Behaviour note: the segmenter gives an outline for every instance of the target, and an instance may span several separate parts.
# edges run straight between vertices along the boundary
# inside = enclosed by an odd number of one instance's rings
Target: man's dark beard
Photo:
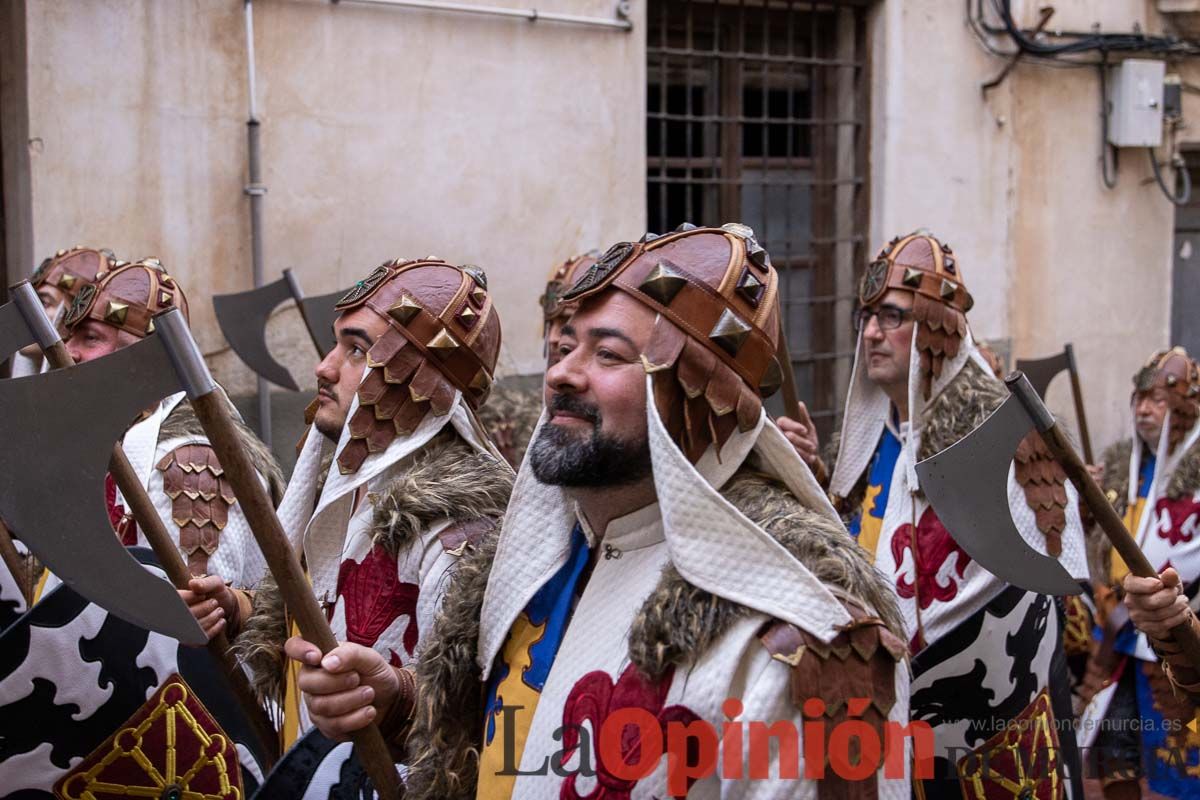
[[[651,473],[651,461],[648,440],[645,435],[636,440],[623,440],[600,432],[601,417],[598,409],[570,395],[554,395],[549,404],[549,412],[563,411],[578,415],[593,422],[591,438],[581,439],[578,433],[550,424],[544,425],[530,448],[530,460],[535,476],[543,483],[568,487],[591,488],[620,486],[639,482]]]
[[[317,431],[336,444],[340,439],[341,431],[345,421],[344,418],[340,424],[330,424],[323,421],[318,413],[317,417],[314,419],[313,424]],[[330,394],[335,403],[337,402],[337,391],[335,385],[318,381],[318,390],[324,390]]]

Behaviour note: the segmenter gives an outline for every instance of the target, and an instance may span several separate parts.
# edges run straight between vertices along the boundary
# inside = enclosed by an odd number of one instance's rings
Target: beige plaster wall
[[[1016,358],[1054,354],[1066,341],[1075,344],[1093,442],[1098,450],[1126,433],[1130,376],[1150,352],[1165,345],[1169,332],[1171,243],[1175,211],[1152,182],[1145,151],[1122,152],[1117,188],[1108,191],[1101,182],[1099,79],[1095,68],[1061,69],[1021,62],[1002,85],[984,97],[979,86],[1002,70],[1005,60],[986,52],[966,26],[962,5],[929,0],[884,1],[874,12],[874,102],[872,156],[872,241],[878,242],[921,225],[948,239],[958,253],[977,306],[968,316],[977,338],[1008,341]],[[1051,27],[1086,31],[1098,22],[1103,30],[1161,30],[1162,22],[1143,0],[1071,0],[1057,4]],[[1052,409],[1075,424],[1067,380],[1055,380],[1048,397]],[[1036,3],[1017,4],[1019,22],[1031,26],[1036,20]],[[1188,113],[1200,131],[1200,107]]]
[[[435,255],[487,269],[504,325],[501,373],[537,372],[541,362],[537,300],[550,266],[578,251],[641,235],[644,230],[644,3],[635,3],[633,33],[553,24],[308,0],[256,0],[253,9],[265,184],[265,270],[268,281],[292,266],[308,294],[344,288],[389,257]],[[27,0],[33,238],[36,255],[78,242],[111,246],[123,257],[157,254],[186,287],[193,305],[193,327],[216,372],[235,394],[254,390],[248,371],[226,350],[207,297],[251,286],[245,131],[247,107],[244,19],[241,0],[93,0],[85,4]],[[310,385],[314,355],[295,312],[285,310],[273,318],[268,340],[300,380]],[[538,9],[612,18],[615,4],[609,0],[538,0]],[[524,0],[508,0],[496,5],[532,6]]]

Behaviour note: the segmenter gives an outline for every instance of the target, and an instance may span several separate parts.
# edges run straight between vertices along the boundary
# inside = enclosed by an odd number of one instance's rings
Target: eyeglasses
[[[884,331],[897,329],[906,321],[912,318],[912,311],[908,309],[903,309],[890,305],[884,305],[876,309],[864,307],[857,310],[853,318],[855,331],[860,331],[864,329],[872,317],[876,317],[879,328]]]

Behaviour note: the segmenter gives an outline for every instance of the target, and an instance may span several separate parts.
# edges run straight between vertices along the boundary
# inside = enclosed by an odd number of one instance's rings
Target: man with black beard
[[[599,409],[568,394],[554,394],[550,400],[549,411],[551,418],[561,420],[572,418],[590,423],[592,427],[590,438],[583,438],[555,424],[545,426],[533,446],[532,468],[537,478],[544,483],[575,488],[603,488],[647,482],[651,466],[648,441],[644,435],[629,441],[604,431]],[[564,336],[575,337],[574,327],[568,324],[564,328]]]
[[[395,703],[375,710],[405,746],[407,798],[577,798],[594,795],[776,798],[849,797],[845,775],[827,769],[824,781],[806,777],[802,758],[822,743],[799,745],[802,704],[834,727],[847,715],[846,699],[869,731],[880,734],[885,721],[907,719],[907,671],[896,666],[905,649],[894,599],[844,529],[809,471],[762,409],[762,396],[777,387],[778,277],[748,227],[698,228],[613,246],[563,297],[580,304],[563,331],[545,381],[546,410],[506,512],[503,531],[467,547],[417,665],[418,704]],[[344,734],[368,717],[345,675],[325,666],[309,673],[307,688],[341,713],[323,723]],[[749,747],[750,770],[732,744],[718,757],[717,732],[733,718],[795,732],[774,757]],[[903,766],[886,774],[868,757],[853,796],[909,798],[909,783]],[[630,747],[623,724],[636,715],[640,738]],[[378,658],[355,667],[364,676],[382,665]]]

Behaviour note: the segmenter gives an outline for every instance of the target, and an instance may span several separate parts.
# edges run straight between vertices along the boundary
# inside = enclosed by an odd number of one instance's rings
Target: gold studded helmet
[[[861,281],[858,300],[864,308],[879,302],[890,289],[901,290],[913,294],[913,318],[917,326],[916,343],[921,362],[921,388],[923,398],[929,399],[934,381],[941,376],[943,362],[954,359],[967,332],[966,314],[973,305],[973,299],[964,284],[958,260],[949,246],[927,233],[920,231],[892,239],[868,266]]]
[[[574,256],[553,269],[548,277],[545,291],[540,300],[543,311],[544,322],[547,330],[555,320],[568,315],[571,304],[562,302],[562,295],[574,282],[577,277],[593,265],[601,255],[598,250],[591,250],[586,253]]]
[[[1177,346],[1167,350],[1156,352],[1134,376],[1133,403],[1137,402],[1138,398],[1157,389],[1166,389],[1171,415],[1168,436],[1169,452],[1173,451],[1192,429],[1200,415],[1200,369],[1184,348]]]
[[[664,236],[647,235],[641,242],[616,244],[580,276],[562,300],[579,303],[611,288],[622,290],[660,314],[642,358],[645,370],[654,376],[655,403],[663,422],[680,448],[694,464],[711,444],[721,447],[736,429],[747,432],[758,422],[764,398],[780,387],[781,374],[776,352],[779,327],[777,294],[778,278],[764,249],[756,241],[751,228],[734,222],[719,228],[697,228],[687,224]]]
[[[500,323],[482,270],[473,266],[455,266],[434,257],[418,260],[395,260],[383,264],[352,288],[335,306],[340,313],[366,306],[388,322],[389,327],[367,353],[368,371],[358,389],[359,408],[348,422],[351,439],[338,457],[340,471],[345,474],[355,473],[368,456],[386,449],[396,437],[410,435],[429,413],[444,417],[452,408],[456,389],[472,409],[480,407],[490,390],[501,341]]]
[[[106,249],[94,249],[77,246],[68,250],[58,250],[54,256],[44,259],[30,279],[31,285],[36,289],[43,286],[52,286],[60,290],[67,296],[68,302],[73,300],[82,291],[83,287],[96,282],[98,275],[114,268],[119,263],[113,253]]]
[[[157,259],[145,259],[134,263],[116,265],[110,270],[100,272],[96,284],[86,284],[75,298],[63,321],[64,326],[71,331],[86,319],[94,319],[142,338],[154,331],[153,316],[171,308],[179,308],[187,320],[188,305],[182,289],[174,278],[168,274]]]

